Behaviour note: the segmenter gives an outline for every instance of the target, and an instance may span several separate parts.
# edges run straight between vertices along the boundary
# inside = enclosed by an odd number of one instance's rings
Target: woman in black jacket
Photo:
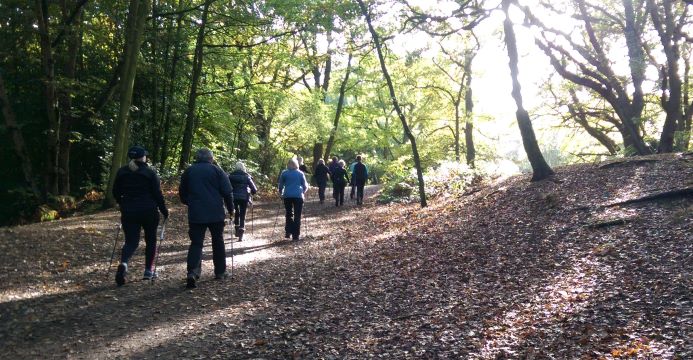
[[[169,215],[160,186],[160,180],[155,171],[146,164],[147,151],[139,146],[134,146],[128,150],[128,156],[131,160],[128,165],[122,167],[118,170],[112,192],[117,202],[120,206],[122,227],[125,238],[125,242],[121,254],[121,263],[117,269],[115,279],[118,286],[122,286],[126,281],[128,266],[128,261],[138,247],[140,239],[140,232],[143,228],[146,245],[145,256],[145,267],[143,279],[151,280],[156,277],[153,268],[157,250],[156,232],[159,221],[159,215],[157,208],[166,219]]]
[[[336,202],[334,206],[343,206],[344,200],[344,190],[346,185],[349,181],[349,177],[345,168],[345,163],[343,160],[339,160],[338,165],[333,170],[331,176],[332,176],[334,197]]]
[[[252,203],[251,195],[257,194],[257,188],[253,181],[251,176],[247,173],[245,165],[241,162],[237,162],[235,171],[229,174],[229,179],[233,190],[234,206],[235,212],[234,220],[235,236],[239,238],[239,241],[242,241],[245,227],[245,223],[246,211],[249,203]]]

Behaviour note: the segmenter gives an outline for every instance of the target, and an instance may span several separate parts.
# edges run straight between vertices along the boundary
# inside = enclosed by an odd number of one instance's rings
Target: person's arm
[[[255,183],[253,181],[251,176],[248,176],[248,184],[250,188],[251,194],[254,195],[257,193],[257,187]]]
[[[307,181],[305,176],[306,175],[302,173],[301,176],[301,180],[303,189],[303,193],[306,193],[308,189],[308,186]]]
[[[224,200],[227,210],[230,215],[234,215],[233,193],[230,181],[228,175],[220,168],[218,168],[218,174],[220,181],[220,186],[219,191]]]
[[[284,172],[282,172],[279,177],[278,187],[278,191],[280,196],[282,195],[282,191],[284,184]]]
[[[162,193],[160,179],[154,170],[150,170],[153,172],[152,181],[153,196],[157,204],[157,206],[162,215],[166,218],[169,216],[169,212],[165,204],[165,200]]]
[[[187,191],[188,183],[188,174],[189,174],[188,170],[186,170],[181,177],[181,180],[179,186],[179,197],[182,204],[188,205],[188,189]]]

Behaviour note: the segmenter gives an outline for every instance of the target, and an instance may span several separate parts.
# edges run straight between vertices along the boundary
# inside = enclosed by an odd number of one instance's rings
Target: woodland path
[[[235,274],[231,281],[213,281],[209,246],[199,289],[184,290],[185,259],[188,243],[184,208],[175,204],[160,261],[161,278],[153,283],[139,281],[116,289],[112,272],[105,275],[105,261],[110,257],[117,212],[111,211],[48,223],[0,229],[0,358],[67,358],[84,359],[139,358],[188,359],[431,359],[693,359],[693,158],[690,154],[625,159],[607,164],[584,164],[562,167],[549,181],[531,182],[526,174],[472,188],[462,194],[441,193],[422,210],[416,203],[375,205],[372,187],[365,205],[357,208],[351,202],[341,209],[308,201],[305,238],[297,243],[283,241],[281,211],[272,235],[279,201],[256,205],[254,228],[246,241],[234,243]],[[142,274],[141,249],[131,267],[135,275]]]
[[[182,340],[204,339],[204,328],[238,326],[244,316],[250,316],[248,308],[260,305],[273,290],[262,285],[264,271],[269,267],[274,277],[283,270],[274,265],[279,259],[290,256],[300,247],[319,246],[318,242],[338,225],[346,229],[351,221],[357,221],[361,207],[348,200],[348,186],[345,206],[336,208],[331,197],[331,188],[326,189],[326,203],[319,204],[316,187],[309,190],[304,207],[301,239],[296,242],[283,239],[284,211],[279,199],[271,202],[256,201],[254,209],[248,208],[246,234],[242,243],[232,238],[233,226],[225,227],[228,271],[234,265],[233,278],[222,281],[213,280],[211,241],[207,231],[203,256],[203,271],[197,290],[184,289],[185,264],[188,245],[186,209],[180,203],[169,204],[171,211],[157,267],[159,278],[152,282],[140,280],[143,269],[144,240],[130,262],[129,281],[124,287],[116,288],[113,277],[123,239],[120,232],[116,254],[110,272],[106,272],[120,215],[113,211],[0,230],[1,267],[0,284],[0,338],[1,358],[150,358],[156,356],[174,358],[213,353],[226,354],[225,349],[188,347],[181,350],[174,346]],[[364,207],[373,206],[373,197],[379,186],[366,186]],[[4,241],[8,237],[19,241]]]

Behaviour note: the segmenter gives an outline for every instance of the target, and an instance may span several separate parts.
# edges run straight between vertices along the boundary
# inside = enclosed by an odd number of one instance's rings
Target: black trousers
[[[342,206],[344,202],[344,192],[346,184],[335,183],[333,188],[335,201],[336,206]]]
[[[318,183],[318,191],[319,199],[321,203],[324,202],[325,198],[325,192],[327,184],[325,183]]]
[[[245,228],[245,221],[247,210],[248,204],[249,204],[248,200],[234,200],[234,225],[241,228]]]
[[[354,181],[354,183],[353,183],[356,188],[356,192],[357,204],[362,204],[363,202],[364,193],[365,181]]]
[[[125,238],[125,243],[122,249],[121,256],[121,261],[126,264],[139,246],[141,229],[144,229],[144,234],[146,246],[145,255],[145,268],[151,270],[156,256],[157,246],[156,232],[159,221],[159,212],[155,209],[151,211],[132,213],[125,213],[121,214],[121,219],[122,227]]]
[[[304,201],[302,198],[285,198],[284,203],[286,212],[285,215],[286,220],[285,227],[285,233],[291,235],[293,239],[298,239],[300,232],[302,210]]]
[[[196,223],[190,223],[188,232],[191,242],[187,256],[187,271],[188,275],[200,276],[201,270],[202,251],[206,230],[209,229],[211,234],[213,255],[214,271],[215,275],[223,274],[226,270],[226,258],[224,241],[223,236],[224,226],[224,222],[219,222],[202,224]]]

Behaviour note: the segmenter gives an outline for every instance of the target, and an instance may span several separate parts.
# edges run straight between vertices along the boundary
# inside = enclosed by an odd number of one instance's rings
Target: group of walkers
[[[368,178],[368,170],[365,164],[363,164],[360,154],[356,159],[349,167],[349,172],[347,172],[346,163],[334,156],[328,166],[325,164],[324,160],[320,159],[314,171],[314,178],[318,188],[320,204],[323,204],[325,200],[325,192],[328,180],[331,179],[333,184],[333,196],[336,207],[343,206],[344,202],[344,191],[348,182],[351,186],[350,199],[356,198],[357,205],[363,205],[364,188]],[[351,173],[351,180],[349,174],[349,173]]]
[[[215,280],[227,278],[225,245],[223,235],[227,213],[234,224],[234,234],[241,242],[245,231],[245,220],[248,207],[258,189],[242,161],[237,163],[233,172],[227,173],[215,163],[213,153],[208,149],[203,148],[196,151],[194,163],[185,170],[180,179],[179,194],[181,202],[187,206],[190,244],[187,255],[187,267],[186,288],[195,288],[200,277],[203,244],[206,231],[211,233]],[[156,232],[162,214],[165,222],[169,214],[162,192],[158,175],[146,162],[148,153],[143,147],[134,146],[128,150],[129,163],[118,170],[113,188],[113,195],[121,210],[121,224],[125,239],[115,277],[116,285],[121,286],[126,283],[128,275],[128,262],[140,244],[140,233],[143,228],[146,245],[144,279],[149,280],[156,278],[157,239]],[[290,159],[279,177],[278,190],[285,206],[285,238],[297,241],[300,235],[303,206],[309,185],[305,175],[308,171],[301,158]],[[349,181],[352,186],[351,198],[356,194],[357,205],[363,204],[363,191],[368,172],[359,155],[351,167],[351,181],[345,167],[345,162],[334,157],[328,167],[321,159],[314,170],[314,178],[318,186],[320,203],[324,203],[328,177],[333,181],[335,206],[343,206],[345,186]]]

